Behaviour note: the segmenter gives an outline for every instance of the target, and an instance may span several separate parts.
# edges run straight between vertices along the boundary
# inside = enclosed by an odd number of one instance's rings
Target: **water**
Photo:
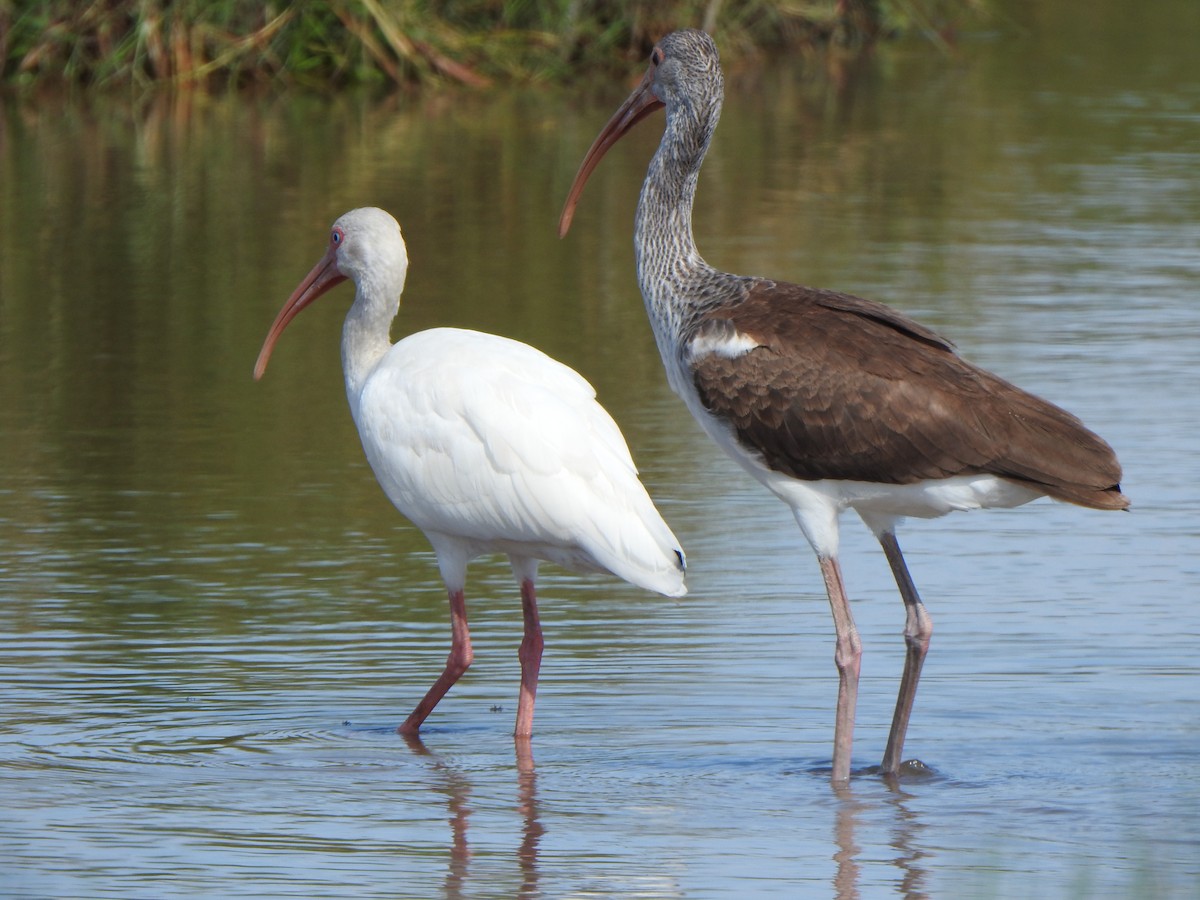
[[[6,897],[356,897],[1200,896],[1200,634],[1196,451],[1200,254],[1200,79],[1188,64],[1200,27],[1194,6],[1178,1],[1127,17],[1116,4],[1009,10],[1023,30],[967,37],[953,58],[899,46],[829,79],[782,65],[734,81],[697,201],[697,241],[714,265],[839,288],[886,300],[948,334],[968,357],[1070,408],[1117,447],[1134,511],[1111,515],[1048,503],[914,524],[900,536],[937,628],[907,747],[932,769],[893,788],[865,774],[837,793],[826,782],[836,687],[829,616],[816,566],[788,513],[705,441],[665,385],[633,280],[630,234],[637,189],[661,124],[651,120],[610,154],[592,180],[568,240],[553,236],[559,206],[583,151],[624,93],[620,84],[585,97],[549,92],[407,100],[187,97],[152,102],[9,102],[0,118],[0,849]],[[386,504],[362,458],[341,387],[336,337],[349,289],[333,294],[289,327],[261,384],[249,372],[273,314],[322,250],[329,221],[363,203],[388,207],[404,225],[413,263],[396,334],[440,324],[467,325],[528,340],[587,374],[625,431],[653,494],[689,553],[689,597],[669,601],[612,581],[545,568],[541,594],[547,643],[531,757],[512,746],[521,604],[502,560],[476,562],[468,589],[477,664],[430,718],[422,744],[408,745],[392,731],[439,671],[449,642],[446,602],[427,543]],[[881,554],[861,525],[845,521],[843,561],[865,647],[854,766],[879,762],[902,660],[902,609]]]

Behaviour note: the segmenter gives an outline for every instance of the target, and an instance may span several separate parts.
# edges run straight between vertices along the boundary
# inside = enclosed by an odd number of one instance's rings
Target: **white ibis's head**
[[[603,128],[584,157],[571,188],[560,217],[559,237],[565,236],[570,227],[574,211],[587,180],[607,151],[639,122],[657,109],[666,107],[669,131],[674,127],[676,139],[697,144],[691,151],[697,165],[717,123],[723,98],[723,79],[717,47],[710,36],[702,31],[687,29],[670,33],[659,41],[652,50],[647,71],[641,82]]]
[[[326,252],[291,295],[279,312],[267,335],[255,365],[254,376],[256,380],[262,377],[274,345],[284,330],[300,311],[333,287],[348,279],[354,282],[361,296],[381,297],[393,302],[402,291],[408,264],[406,248],[399,225],[391,215],[382,209],[367,207],[349,211],[332,223]]]

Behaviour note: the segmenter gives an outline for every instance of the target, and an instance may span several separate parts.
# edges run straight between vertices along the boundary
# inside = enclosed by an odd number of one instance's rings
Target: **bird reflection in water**
[[[536,774],[530,739],[526,737],[514,737],[518,778],[518,807],[523,823],[523,838],[517,852],[522,877],[522,881],[518,897],[538,897],[538,852],[540,840],[546,829],[539,820],[536,790]]]
[[[468,836],[470,817],[473,810],[470,801],[472,784],[463,771],[429,750],[418,735],[404,735],[408,747],[417,755],[430,760],[435,770],[444,776],[441,789],[446,795],[451,837],[443,895],[450,900],[456,900],[473,894],[468,885],[471,852]],[[538,858],[540,841],[546,830],[539,818],[535,765],[530,740],[517,736],[514,740],[517,779],[516,808],[522,820],[521,840],[515,852],[521,881],[513,896],[520,898],[540,897]]]
[[[858,900],[862,895],[862,832],[890,809],[890,824],[884,823],[890,833],[887,842],[897,853],[890,861],[898,870],[899,878],[894,883],[894,893],[909,900],[924,900],[930,896],[927,888],[928,870],[922,862],[930,855],[920,845],[918,838],[926,826],[908,804],[913,796],[902,788],[902,779],[892,776],[881,781],[882,792],[870,796],[860,785],[845,783],[833,786],[836,802],[833,836],[837,849],[833,856],[836,866],[833,882],[833,896],[838,900]],[[931,769],[912,773],[915,777],[924,778],[932,774]],[[866,840],[867,845],[876,846],[877,840]],[[880,791],[879,787],[871,786],[870,791]],[[900,775],[908,776],[903,767]]]

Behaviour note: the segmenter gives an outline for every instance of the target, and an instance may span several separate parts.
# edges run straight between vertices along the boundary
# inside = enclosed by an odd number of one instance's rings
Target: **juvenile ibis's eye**
[[[664,55],[660,48],[656,47],[652,51],[650,59],[653,66],[659,66],[663,61]]]

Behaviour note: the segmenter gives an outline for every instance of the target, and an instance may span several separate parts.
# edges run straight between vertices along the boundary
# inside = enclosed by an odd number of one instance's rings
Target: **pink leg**
[[[452,644],[444,671],[407,719],[397,729],[399,733],[406,735],[416,735],[425,720],[442,698],[468,668],[473,660],[473,653],[470,641],[464,592],[451,590],[449,594],[452,632]]]
[[[537,686],[544,643],[538,614],[535,587],[532,579],[524,579],[521,583],[521,591],[524,622],[524,636],[518,652],[521,668],[521,682],[516,723],[514,734],[518,739],[531,736]]]
[[[835,663],[839,673],[839,683],[831,780],[835,785],[849,780],[856,703],[862,651],[860,640],[845,592],[839,565],[834,557],[820,557],[819,562],[825,582],[834,620],[836,636]]]
[[[892,724],[881,767],[882,775],[896,775],[902,760],[904,741],[916,694],[923,663],[927,653],[933,628],[931,619],[924,608],[908,570],[894,533],[885,532],[880,535],[880,541],[893,573],[906,608],[906,622],[904,632],[906,647],[906,658]]]

